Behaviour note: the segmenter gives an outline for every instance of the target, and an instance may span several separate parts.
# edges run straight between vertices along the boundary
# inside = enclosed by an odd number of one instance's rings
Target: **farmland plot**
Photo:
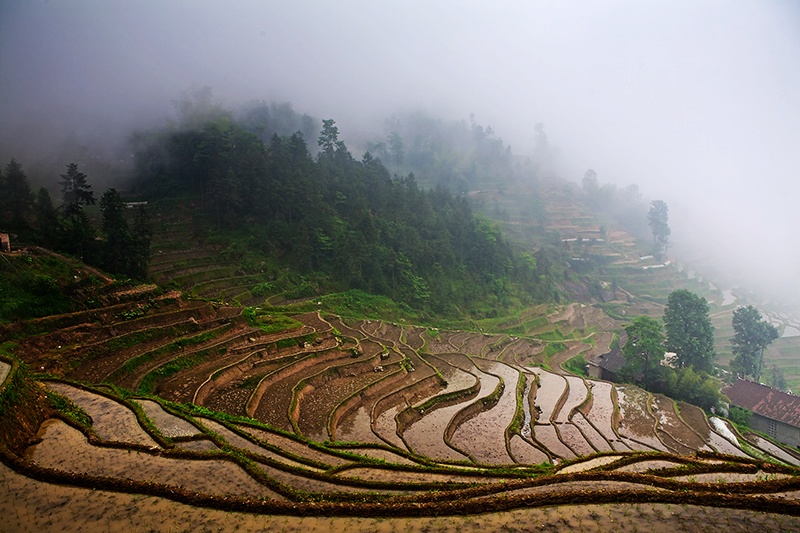
[[[539,443],[553,455],[565,459],[571,459],[576,457],[575,453],[561,441],[558,434],[555,426],[551,424],[536,424],[534,427],[534,439]]]
[[[677,451],[682,454],[688,454],[695,450],[710,451],[704,440],[698,435],[688,426],[684,422],[679,416],[675,410],[675,406],[673,400],[662,395],[653,395],[653,401],[655,413],[658,424],[658,430],[664,432],[667,436],[674,441],[673,448],[677,448]]]
[[[91,476],[106,476],[144,482],[158,481],[175,487],[189,486],[198,491],[220,496],[230,493],[236,493],[258,498],[282,499],[279,495],[259,483],[237,465],[229,461],[219,460],[202,460],[174,459],[137,451],[91,446],[80,432],[58,420],[51,420],[43,425],[41,432],[41,442],[30,447],[26,453],[28,457],[43,467],[75,472]],[[170,472],[170,476],[164,479],[163,472]]]
[[[582,413],[576,412],[571,421],[579,430],[593,449],[601,452],[608,451],[615,451],[611,444],[605,439],[603,437],[592,424],[588,422]]]
[[[403,431],[403,439],[408,445],[409,449],[419,454],[438,460],[447,460],[451,461],[468,460],[466,455],[457,451],[445,442],[445,435],[453,417],[465,407],[464,403],[458,401],[453,405],[435,408],[423,414],[422,418],[414,422]],[[437,366],[448,381],[448,385],[443,393],[450,393],[474,387],[477,383],[481,383],[481,391],[477,394],[479,399],[491,393],[491,390],[484,393],[483,384],[483,379],[497,378],[484,373],[474,366],[469,371],[446,362],[445,358],[431,356],[430,360],[441,362]]]
[[[168,326],[174,320],[198,329],[186,338],[211,332],[199,349],[216,348],[221,353],[194,367],[183,368],[157,383],[174,397],[194,400],[194,405],[161,403],[153,399],[115,400],[115,389],[107,386],[100,395],[71,385],[49,383],[60,387],[92,416],[93,426],[79,431],[57,421],[41,427],[41,441],[28,447],[26,457],[47,473],[74,479],[120,479],[125,490],[144,494],[163,489],[177,498],[203,494],[203,505],[224,507],[228,501],[255,514],[308,512],[343,513],[400,512],[409,516],[440,512],[489,512],[496,505],[539,505],[554,496],[573,503],[657,497],[695,491],[691,484],[707,479],[709,502],[719,494],[738,505],[760,505],[769,498],[794,505],[793,472],[749,458],[718,422],[714,431],[701,410],[682,404],[680,415],[667,398],[648,399],[647,393],[628,385],[621,386],[618,407],[613,385],[536,368],[518,368],[502,361],[524,363],[537,350],[559,339],[582,351],[591,335],[604,348],[610,337],[604,332],[587,331],[597,309],[575,306],[552,313],[546,323],[532,316],[519,320],[518,331],[543,330],[546,339],[466,332],[439,332],[376,320],[349,322],[311,312],[292,316],[305,325],[278,333],[265,333],[249,326],[239,310],[206,305],[186,311],[174,302],[148,311],[147,319],[125,322],[118,331],[138,332],[149,325]],[[686,455],[673,462],[666,453],[628,464],[639,456],[625,448],[622,439],[636,449],[707,453],[708,457]],[[768,495],[760,500],[714,487],[733,481],[751,484]],[[697,468],[702,477],[688,473],[655,489],[650,484],[657,475],[675,476],[674,467]],[[724,461],[713,462],[711,447],[741,456],[741,472]],[[791,453],[751,437],[752,446],[790,463]],[[47,342],[62,342],[66,333],[39,339],[36,354],[58,352]],[[245,418],[221,418],[197,406],[219,408],[235,416],[247,413],[270,427]],[[610,473],[648,472],[647,482],[619,481]],[[146,416],[141,426],[126,402],[136,402]],[[211,326],[191,323],[195,312],[213,321]],[[90,352],[109,364],[108,373],[116,372],[107,354]],[[79,325],[80,339],[91,335],[92,325]],[[587,459],[559,470],[560,463],[589,455]],[[562,482],[552,482],[542,475],[556,470]],[[528,376],[523,390],[517,389],[522,371]],[[293,507],[268,507],[289,499]],[[93,430],[100,439],[87,439],[84,433]],[[594,451],[618,453],[596,458]],[[150,423],[159,430],[149,436]],[[105,421],[112,408],[119,412]]]
[[[618,402],[620,413],[619,433],[626,438],[626,444],[636,449],[669,451],[659,439],[655,430],[656,422],[649,410],[649,402],[648,393],[636,387],[627,385],[616,387],[618,395]],[[644,448],[636,446],[643,443]]]
[[[622,443],[614,429],[615,424],[614,419],[616,404],[612,395],[615,391],[614,387],[611,383],[593,380],[588,382],[591,389],[591,404],[588,411],[584,414],[586,419],[615,450],[620,451],[627,451],[630,449]]]
[[[539,377],[539,386],[536,397],[536,404],[538,415],[536,422],[545,424],[550,422],[556,413],[558,405],[566,391],[567,383],[564,377],[547,371],[541,368],[536,367],[531,369]]]
[[[195,436],[202,433],[199,429],[184,419],[166,412],[156,401],[140,399],[135,401],[143,408],[146,415],[154,424],[159,431],[166,437],[182,437]]]
[[[453,445],[478,463],[485,464],[508,464],[513,462],[507,453],[504,430],[509,426],[515,414],[517,406],[516,399],[516,388],[520,375],[519,371],[501,363],[476,362],[484,371],[500,377],[505,385],[503,392],[496,404],[487,410],[460,424],[453,434],[451,441]]]
[[[59,382],[48,382],[47,387],[55,392],[68,398],[85,411],[92,419],[92,428],[100,439],[111,441],[128,442],[149,446],[158,446],[152,438],[141,426],[132,411],[118,402],[107,397]]]
[[[369,360],[368,364],[346,365],[342,367],[330,368],[321,372],[325,376],[315,376],[303,384],[297,384],[292,404],[296,404],[296,412],[292,414],[293,423],[298,428],[300,433],[312,439],[321,441],[329,439],[328,428],[330,418],[336,406],[350,396],[383,378],[385,374],[374,371],[375,362]],[[385,368],[389,372],[400,371],[399,366],[396,362],[393,366]]]
[[[587,455],[596,451],[589,443],[576,426],[571,423],[564,423],[555,425],[560,436],[561,441],[566,445],[574,452],[576,456]]]
[[[569,393],[567,398],[556,417],[556,423],[562,424],[567,422],[571,419],[572,412],[585,402],[588,396],[588,391],[585,382],[581,378],[573,376],[565,376],[569,387]]]
[[[532,444],[526,439],[519,435],[514,435],[510,438],[509,445],[510,456],[518,463],[525,464],[530,464],[549,463],[550,459],[547,454]]]

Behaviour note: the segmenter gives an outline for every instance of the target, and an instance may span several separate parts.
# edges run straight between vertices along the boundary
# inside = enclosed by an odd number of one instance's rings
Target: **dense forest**
[[[408,305],[440,315],[464,315],[479,307],[492,309],[558,298],[554,260],[545,252],[522,254],[513,252],[495,223],[473,212],[466,197],[441,186],[423,190],[412,173],[392,176],[380,159],[368,152],[359,160],[348,151],[333,120],[324,120],[314,156],[301,131],[286,136],[275,132],[266,141],[261,138],[270,129],[270,108],[254,107],[240,119],[218,109],[207,113],[205,122],[140,134],[136,154],[137,176],[131,187],[145,198],[188,195],[197,197],[208,225],[245,241],[248,250],[257,250],[310,277],[309,294],[354,289],[384,295]]]
[[[466,183],[455,159],[447,168],[460,175],[428,189],[419,186],[413,172],[392,175],[380,158],[368,151],[358,160],[341,139],[334,120],[324,120],[315,147],[310,148],[305,136],[314,129],[311,117],[297,114],[288,105],[254,103],[235,115],[210,102],[210,95],[201,94],[178,103],[179,120],[162,128],[133,134],[134,172],[123,194],[112,188],[102,195],[94,224],[87,212],[96,202],[89,178],[72,162],[60,177],[61,205],[54,206],[46,187],[34,196],[20,163],[12,159],[0,179],[0,228],[16,233],[17,239],[63,251],[115,274],[145,279],[151,231],[144,208],[125,216],[123,196],[151,201],[150,206],[173,199],[189,199],[196,208],[198,231],[266,257],[278,268],[296,273],[297,285],[292,295],[300,297],[357,289],[387,297],[431,316],[493,316],[508,307],[560,299],[558,284],[563,266],[557,249],[523,253],[513,251],[497,224],[473,210],[465,194],[443,186]],[[509,160],[509,150],[474,123],[469,143],[461,147],[482,165],[471,164],[472,172],[498,172]],[[406,154],[398,137],[392,153],[373,143],[378,153],[402,167]],[[421,140],[407,154],[414,166],[437,172],[425,163]],[[448,147],[433,142],[438,154]]]

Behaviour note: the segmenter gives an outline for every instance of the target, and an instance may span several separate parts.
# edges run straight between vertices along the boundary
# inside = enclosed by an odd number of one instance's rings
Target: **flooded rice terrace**
[[[195,371],[182,395],[197,398],[221,397],[236,389],[238,400],[224,416],[188,403],[171,403],[154,396],[117,397],[113,387],[98,388],[53,380],[44,383],[50,393],[62,395],[87,415],[83,422],[48,419],[20,460],[42,476],[62,480],[55,483],[35,481],[3,465],[2,483],[20,492],[31,507],[13,510],[19,523],[50,527],[75,513],[61,495],[86,493],[64,482],[112,484],[117,492],[92,491],[93,500],[82,503],[89,516],[103,514],[105,523],[147,524],[139,509],[162,513],[194,509],[213,524],[246,530],[258,527],[324,529],[332,524],[367,531],[434,528],[467,530],[479,521],[483,527],[529,528],[531,524],[510,524],[508,516],[530,517],[563,527],[602,528],[609,525],[596,509],[615,515],[617,507],[603,507],[606,497],[621,501],[652,493],[668,499],[673,489],[649,485],[653,475],[688,463],[704,474],[668,478],[681,489],[705,481],[712,492],[730,482],[755,484],[770,498],[793,502],[794,473],[770,467],[731,472],[725,460],[709,463],[694,454],[720,452],[756,462],[767,456],[776,464],[800,464],[800,455],[762,438],[740,436],[724,420],[707,419],[702,411],[628,385],[618,385],[516,363],[527,358],[518,338],[459,332],[428,339],[430,332],[372,321],[335,324],[352,336],[338,338],[320,317],[310,313],[297,341],[285,335],[275,342],[254,336],[251,344],[278,363],[254,379],[247,362],[265,359],[242,352],[224,356],[225,369],[218,374],[210,364],[205,377]],[[535,508],[555,499],[587,505],[549,509],[563,518],[555,522]],[[625,475],[648,473],[650,481],[603,479],[615,471]],[[642,521],[629,524],[642,529],[660,506],[639,507]],[[357,505],[359,514],[390,513],[384,518],[330,518],[338,513],[353,514]],[[317,511],[324,508],[328,518],[282,516]],[[448,515],[429,519],[392,517],[418,515],[423,512]],[[666,451],[662,456],[636,456],[635,451]],[[325,331],[320,338],[307,335],[315,326]],[[754,505],[745,496],[733,506]],[[208,508],[231,506],[225,515]],[[480,512],[468,519],[454,515],[464,512]],[[193,519],[175,527],[184,529]]]

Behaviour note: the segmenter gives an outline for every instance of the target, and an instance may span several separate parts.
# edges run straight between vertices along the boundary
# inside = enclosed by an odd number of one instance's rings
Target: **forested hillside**
[[[480,307],[489,313],[517,304],[551,301],[558,298],[556,261],[543,257],[547,252],[521,254],[513,252],[496,223],[474,213],[465,196],[440,186],[427,190],[419,187],[413,174],[393,177],[380,160],[367,151],[359,161],[341,140],[334,120],[325,120],[317,143],[320,151],[313,157],[301,132],[286,136],[275,134],[265,144],[256,132],[264,130],[252,121],[239,121],[224,112],[200,124],[154,132],[141,136],[136,156],[137,176],[131,187],[144,198],[195,196],[207,224],[218,235],[244,242],[248,250],[257,250],[307,277],[308,296],[324,292],[359,289],[382,295],[437,315],[462,315]]]

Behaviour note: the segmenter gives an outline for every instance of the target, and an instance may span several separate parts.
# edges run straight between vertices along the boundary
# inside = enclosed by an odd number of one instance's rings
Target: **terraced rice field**
[[[637,389],[571,375],[560,367],[566,359],[607,349],[612,340],[607,331],[620,326],[597,308],[578,304],[546,309],[506,326],[513,334],[434,330],[376,320],[352,320],[311,311],[294,315],[283,328],[266,327],[225,301],[253,298],[247,286],[263,279],[246,269],[224,269],[214,247],[190,251],[166,242],[154,265],[155,276],[177,280],[188,292],[213,298],[204,302],[150,288],[129,294],[109,295],[105,307],[13,326],[48,333],[21,338],[13,350],[37,375],[46,393],[74,407],[71,417],[53,412],[38,428],[38,437],[20,451],[1,450],[0,485],[20,498],[18,506],[0,497],[0,507],[12,524],[50,528],[64,520],[85,524],[73,506],[57,503],[80,497],[89,514],[112,524],[127,520],[149,525],[141,510],[184,516],[188,507],[215,524],[222,508],[242,531],[255,528],[253,516],[260,515],[262,527],[320,530],[339,525],[367,531],[397,528],[463,530],[478,523],[496,530],[511,516],[557,525],[538,512],[543,505],[582,504],[559,525],[623,523],[598,520],[601,512],[614,517],[621,501],[648,505],[637,528],[667,512],[665,506],[692,503],[736,509],[747,523],[798,525],[788,514],[800,514],[800,453],[753,435],[740,435],[722,419],[709,419],[700,409]],[[17,370],[5,362],[0,367],[4,388],[10,387]],[[457,515],[481,513],[469,523]],[[268,326],[286,317],[263,317]],[[176,527],[195,523],[194,517]]]
[[[551,469],[518,463],[513,470],[434,461],[388,448],[365,445],[343,447],[332,443],[320,443],[277,431],[256,421],[234,423],[199,413],[197,407],[174,404],[157,399],[122,399],[105,390],[50,380],[43,383],[50,391],[66,397],[92,417],[88,426],[53,418],[41,425],[38,440],[26,448],[22,457],[6,457],[0,471],[0,484],[18,496],[13,510],[0,503],[10,524],[42,524],[46,528],[67,519],[76,527],[84,522],[75,515],[75,506],[51,504],[92,487],[93,496],[80,502],[106,525],[125,519],[145,523],[139,513],[142,500],[151,502],[146,508],[164,513],[187,504],[197,507],[200,516],[215,516],[214,508],[227,509],[235,521],[243,520],[242,511],[280,516],[356,514],[366,516],[385,516],[389,523],[408,523],[412,516],[482,513],[487,524],[506,523],[500,511],[531,515],[539,505],[580,502],[594,509],[617,510],[619,501],[679,503],[688,496],[727,507],[800,510],[793,495],[800,489],[800,480],[792,467],[748,459],[737,460],[706,451],[694,455],[614,453],[588,456]],[[504,364],[484,360],[477,363],[508,381],[520,374]],[[477,446],[468,450],[486,463],[499,463],[494,451]],[[295,519],[319,531],[339,519]],[[774,445],[752,440],[764,452],[770,449],[796,463],[798,458]],[[588,523],[599,521],[596,513],[585,515],[577,510],[568,514]],[[356,530],[375,530],[376,522],[357,522]],[[515,433],[507,450],[518,450],[522,437]],[[654,506],[647,505],[646,511],[636,508],[643,525]],[[126,423],[118,427],[108,427],[111,416]],[[483,416],[504,403],[502,397],[493,407],[478,412]],[[184,446],[190,443],[211,443],[205,448]],[[444,518],[455,528],[462,519]],[[412,527],[435,524],[433,517]],[[525,454],[510,453],[507,461]],[[787,516],[779,523],[794,524]],[[498,413],[509,412],[506,405]]]
[[[515,363],[525,357],[523,346],[535,352],[539,342],[535,339],[465,332],[440,332],[435,337],[425,330],[377,321],[351,321],[309,313],[294,316],[296,328],[268,334],[249,324],[237,310],[221,306],[202,306],[179,298],[166,304],[130,303],[142,313],[133,320],[110,316],[94,321],[86,312],[64,320],[65,326],[47,335],[21,340],[19,352],[33,368],[60,369],[66,378],[90,383],[96,381],[98,360],[104,365],[104,382],[182,404],[189,402],[234,416],[245,417],[317,443],[343,441],[385,446],[400,454],[411,453],[440,463],[482,465],[524,465],[533,459],[550,463],[598,452],[657,451],[685,455],[708,450],[747,457],[746,447],[726,437],[695,408],[686,405],[684,418],[672,400],[650,394],[631,385],[620,386]],[[93,421],[93,432],[97,439],[154,445],[125,408],[115,400],[95,396],[87,402],[85,390],[53,381],[48,387],[83,407]],[[153,401],[142,397],[136,405],[155,420],[168,418]],[[187,322],[193,329],[177,339],[157,339],[152,331],[173,330]],[[573,306],[551,318],[576,326],[581,309]],[[762,443],[766,455],[781,463],[790,462],[791,453]],[[163,436],[173,438],[194,430],[176,425]],[[144,339],[142,344],[125,345],[130,337]],[[88,337],[94,332],[94,343],[75,342]],[[69,344],[78,324],[81,330]],[[501,356],[513,349],[515,357]]]

